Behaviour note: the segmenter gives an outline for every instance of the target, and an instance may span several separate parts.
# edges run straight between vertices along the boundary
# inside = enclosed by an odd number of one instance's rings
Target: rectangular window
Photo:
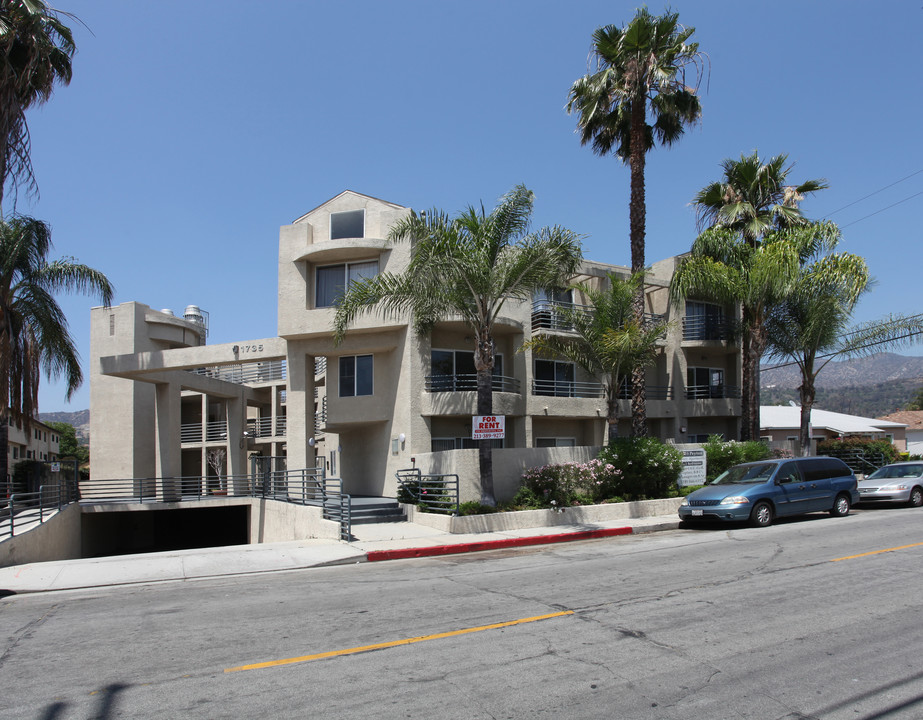
[[[466,391],[473,391],[477,389],[477,373],[474,362],[474,351],[448,350],[433,349],[431,353],[431,380],[430,391],[435,392]],[[493,377],[503,376],[503,356],[495,353],[494,360]]]
[[[361,209],[357,210],[334,213],[330,214],[330,239],[364,238],[364,225],[365,211]]]
[[[716,368],[688,367],[687,372],[687,397],[693,399],[721,398],[725,397],[724,388],[724,370]]]
[[[576,447],[576,442],[575,438],[555,437],[541,437],[535,439],[534,447],[539,448],[564,447]]]
[[[360,356],[344,356],[339,359],[339,397],[367,396],[373,394],[373,355],[364,355]]]
[[[540,395],[564,397],[574,397],[575,365],[568,362],[541,360],[536,359],[534,363],[535,367],[534,380],[535,394]]]
[[[686,301],[686,313],[683,323],[683,340],[717,340],[724,339],[726,332],[726,321],[723,307],[711,303]]]
[[[687,442],[695,444],[703,444],[707,442],[710,434],[705,434],[691,434],[687,435]]]
[[[115,331],[115,315],[110,313],[109,320],[109,335],[114,337]]]
[[[377,277],[379,264],[376,260],[317,267],[316,272],[316,290],[315,307],[333,307],[337,305],[340,297],[348,286],[359,279]]]

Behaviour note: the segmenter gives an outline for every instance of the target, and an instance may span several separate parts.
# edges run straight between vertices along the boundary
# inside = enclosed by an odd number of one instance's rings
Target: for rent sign
[[[505,416],[473,416],[472,421],[472,439],[503,439],[505,436]]]

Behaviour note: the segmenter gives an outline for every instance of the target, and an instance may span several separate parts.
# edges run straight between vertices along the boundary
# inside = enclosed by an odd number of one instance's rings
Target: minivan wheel
[[[751,512],[750,521],[754,527],[765,527],[770,525],[773,519],[773,513],[772,508],[769,503],[762,501],[756,504]]]
[[[914,487],[911,491],[909,501],[909,505],[912,507],[919,507],[923,506],[923,490],[919,487]]]
[[[846,495],[842,494],[836,497],[836,499],[830,511],[831,516],[838,517],[842,517],[848,515],[850,508],[850,500]]]

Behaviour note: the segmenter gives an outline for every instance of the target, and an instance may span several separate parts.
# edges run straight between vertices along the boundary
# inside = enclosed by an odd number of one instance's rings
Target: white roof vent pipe
[[[204,344],[204,340],[208,333],[209,318],[209,314],[196,305],[189,305],[184,309],[183,318],[188,321],[203,327],[202,344]]]
[[[173,316],[175,316],[173,310],[168,308],[165,308],[160,310],[160,312],[166,315]]]

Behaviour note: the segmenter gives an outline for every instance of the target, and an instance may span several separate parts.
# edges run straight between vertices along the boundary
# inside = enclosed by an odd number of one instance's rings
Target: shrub
[[[706,454],[706,477],[709,482],[732,466],[742,463],[767,459],[772,453],[766,444],[758,441],[739,442],[734,440],[724,441],[720,435],[712,435],[702,446]]]
[[[486,505],[483,505],[477,501],[467,501],[459,505],[459,515],[462,516],[480,514],[486,514],[498,512],[498,508]]]
[[[667,497],[670,492],[674,490],[682,468],[682,452],[650,436],[639,438],[619,438],[601,450],[598,460],[606,467],[611,466],[614,471],[608,473],[601,488],[606,497],[620,496],[628,500],[636,500]]]
[[[871,464],[876,467],[896,461],[899,457],[899,452],[888,440],[874,440],[866,438],[852,438],[826,440],[818,443],[817,449],[818,455],[826,455],[842,459],[855,472],[866,473],[871,471]]]
[[[570,462],[530,468],[522,474],[522,486],[512,502],[527,507],[564,507],[574,505],[590,504],[608,497],[608,488],[612,486],[614,478],[620,473],[614,466],[608,465],[597,458],[587,463]]]

